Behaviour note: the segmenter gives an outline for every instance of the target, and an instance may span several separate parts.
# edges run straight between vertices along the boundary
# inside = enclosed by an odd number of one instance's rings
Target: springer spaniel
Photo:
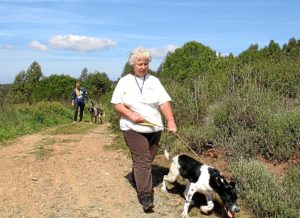
[[[234,182],[228,183],[218,170],[208,165],[202,163],[196,160],[189,156],[185,155],[178,155],[172,158],[171,159],[169,154],[165,149],[165,157],[169,160],[171,160],[171,164],[168,175],[165,175],[163,179],[163,184],[161,190],[167,193],[166,182],[172,183],[176,181],[176,178],[180,175],[186,180],[187,184],[185,189],[184,194],[186,200],[183,211],[182,217],[188,217],[188,210],[192,200],[194,193],[199,192],[205,195],[207,201],[207,205],[199,207],[203,213],[207,213],[212,210],[214,206],[212,194],[217,193],[223,202],[225,210],[229,218],[233,218],[235,213],[240,211],[237,202],[237,196]]]

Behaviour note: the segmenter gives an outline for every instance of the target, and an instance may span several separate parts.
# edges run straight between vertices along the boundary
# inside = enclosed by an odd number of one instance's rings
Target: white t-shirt
[[[159,131],[163,129],[162,119],[161,114],[159,108],[160,105],[168,101],[172,101],[170,97],[161,83],[158,78],[148,74],[144,77],[137,77],[132,74],[129,74],[120,79],[114,91],[111,101],[111,103],[116,104],[120,103],[124,105],[142,117],[146,120],[150,122],[159,125],[154,127],[150,126],[145,126],[135,123],[123,116],[121,116],[120,123],[120,129],[125,131],[130,129],[139,132],[146,133]]]

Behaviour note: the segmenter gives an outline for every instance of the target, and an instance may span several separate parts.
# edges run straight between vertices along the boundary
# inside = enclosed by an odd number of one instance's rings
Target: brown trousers
[[[136,183],[136,187],[138,196],[141,196],[145,194],[153,194],[152,177],[152,171],[151,173],[152,168],[151,164],[156,154],[160,139],[161,135],[161,131],[157,132],[149,133],[142,133],[136,132],[132,130],[124,131],[123,132],[124,139],[126,143],[130,150],[133,163],[133,168],[134,176]]]

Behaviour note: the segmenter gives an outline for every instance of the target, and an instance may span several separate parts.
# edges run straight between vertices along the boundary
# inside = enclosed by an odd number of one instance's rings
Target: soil
[[[169,186],[170,192],[165,194],[160,191],[162,178],[168,171],[169,162],[161,155],[157,155],[153,168],[154,202],[154,212],[145,214],[137,199],[136,192],[131,182],[131,158],[122,150],[115,150],[107,149],[115,137],[108,132],[108,124],[102,124],[82,134],[50,134],[46,131],[21,137],[5,146],[0,147],[0,218],[15,217],[33,218],[37,217],[56,218],[62,217],[67,218],[72,217],[94,218],[98,217],[105,218],[131,218],[181,217],[184,201],[182,194],[185,186],[178,184]],[[202,217],[223,217],[225,213],[217,201],[213,212],[207,215],[199,212],[199,206],[202,196],[195,196],[196,205],[192,206],[189,216]],[[252,217],[246,212],[241,212],[235,217]],[[76,125],[90,125],[82,123]]]

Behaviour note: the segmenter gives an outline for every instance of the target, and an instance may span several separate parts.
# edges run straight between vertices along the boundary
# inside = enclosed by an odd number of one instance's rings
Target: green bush
[[[300,207],[300,186],[299,182],[300,174],[300,170],[299,166],[292,166],[287,172],[283,179],[283,186],[286,187],[286,195],[289,196],[290,199],[294,199],[293,200],[288,202],[292,205],[289,206],[292,208],[298,208],[298,213],[300,213],[299,209]]]
[[[292,196],[289,194],[291,186],[295,186],[298,191],[299,189],[299,185],[298,181],[292,180],[290,174],[287,174],[286,180],[288,181],[287,184],[291,183],[290,187],[288,186],[282,185],[280,180],[266,168],[257,161],[252,160],[248,161],[241,159],[239,162],[233,163],[231,168],[233,173],[236,175],[237,182],[239,195],[246,201],[247,205],[252,211],[255,215],[259,217],[270,218],[276,217],[281,218],[287,218],[285,217],[294,218],[299,217],[299,205],[296,205],[299,199],[290,198]],[[299,178],[299,168],[296,175],[292,175]]]
[[[58,101],[69,100],[70,103],[72,99],[72,92],[75,87],[75,81],[77,80],[67,75],[56,75],[54,74],[48,77],[45,77],[37,83],[33,90],[31,97],[33,101],[33,102],[46,101]]]
[[[286,99],[282,98],[277,98],[270,92],[266,91],[262,91],[255,87],[248,86],[239,88],[239,91],[232,95],[224,97],[222,105],[217,101],[218,107],[211,106],[212,110],[208,114],[206,120],[213,122],[205,122],[202,129],[205,129],[202,134],[208,140],[212,140],[217,145],[225,149],[230,156],[235,157],[254,157],[258,154],[262,155],[273,161],[285,161],[293,155],[298,145],[300,138],[300,110],[293,107],[286,107],[285,103]]]
[[[260,80],[260,84],[266,88],[269,88],[280,95],[291,98],[295,98],[300,95],[300,63],[298,62],[285,61],[284,63],[283,61],[278,63],[266,66],[262,66],[259,68],[264,70],[261,73]]]
[[[0,113],[0,142],[9,139],[39,130],[45,127],[66,123],[71,121],[73,113],[69,108],[64,107],[61,103],[55,102],[40,102],[32,105],[26,104],[22,104],[14,105],[3,107]]]
[[[277,113],[269,114],[265,117],[265,122],[260,124],[257,131],[263,136],[263,140],[260,147],[261,153],[271,160],[280,161],[286,161],[292,156],[296,149],[299,145],[300,135],[300,111],[298,110],[288,111],[284,110],[286,111],[281,111]]]

